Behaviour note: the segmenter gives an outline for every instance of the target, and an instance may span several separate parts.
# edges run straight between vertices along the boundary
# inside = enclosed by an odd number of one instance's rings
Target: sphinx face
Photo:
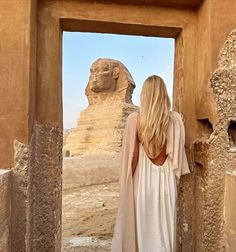
[[[113,66],[109,65],[109,63],[105,61],[98,61],[97,63],[93,64],[90,70],[91,74],[90,75],[89,82],[89,86],[92,91],[97,92],[101,92],[107,90],[113,91],[114,88],[116,83],[116,78],[114,78],[113,71]]]

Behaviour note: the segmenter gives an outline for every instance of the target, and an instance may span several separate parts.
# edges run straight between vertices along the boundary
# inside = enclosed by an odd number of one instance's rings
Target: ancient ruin
[[[63,200],[62,231],[63,249],[66,251],[71,249],[71,241],[76,241],[76,236],[80,242],[77,249],[85,250],[89,249],[92,251],[94,246],[98,248],[102,251],[109,251],[111,243],[112,234],[116,215],[118,199],[118,184],[120,153],[125,123],[127,116],[132,112],[139,109],[132,102],[132,95],[135,84],[131,75],[127,69],[121,62],[111,59],[98,59],[91,65],[89,80],[85,90],[86,95],[89,103],[88,107],[81,112],[76,128],[70,130],[65,137],[63,149],[64,154],[63,165]],[[93,238],[93,240],[101,238],[96,242],[88,242],[89,237]],[[74,204],[76,201],[76,208]]]
[[[234,251],[236,246],[235,199],[236,180],[235,147],[235,57],[236,0],[206,0],[126,0],[98,1],[62,0],[1,0],[0,5],[0,13],[2,17],[0,24],[1,37],[0,56],[0,168],[5,171],[0,173],[0,197],[1,201],[0,216],[0,251],[61,251],[62,177],[63,120],[62,115],[62,31],[77,31],[163,37],[175,38],[174,86],[173,101],[174,109],[184,114],[186,130],[186,148],[188,159],[192,172],[181,179],[179,189],[177,251]]]
[[[64,147],[63,146],[64,156],[77,156],[94,152],[99,153],[110,153],[114,152],[118,153],[120,150],[125,122],[128,115],[132,112],[138,110],[138,107],[132,103],[132,95],[135,84],[131,75],[125,66],[119,61],[111,59],[97,59],[92,65],[90,71],[91,72],[88,83],[86,87],[85,93],[88,99],[89,104],[87,108],[81,112],[77,123],[77,127],[71,130],[65,140]]]

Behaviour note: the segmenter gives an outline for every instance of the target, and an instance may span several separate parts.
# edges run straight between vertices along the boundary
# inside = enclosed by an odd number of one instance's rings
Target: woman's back
[[[159,76],[150,76],[144,83],[141,94],[140,105],[140,113],[134,112],[128,116],[126,124],[122,146],[121,159],[120,186],[120,198],[118,212],[112,246],[112,252],[174,252],[176,239],[176,200],[177,196],[176,179],[182,175],[190,172],[188,165],[184,146],[185,142],[185,134],[183,122],[180,114],[174,111],[170,111],[170,103],[164,82]]]
[[[166,152],[166,143],[165,143],[159,155],[154,158],[151,158],[146,154],[149,158],[153,164],[158,165],[162,165],[165,161],[167,157]],[[137,119],[137,129],[139,129],[140,118],[140,114],[138,112]],[[139,138],[137,134],[137,142],[140,143],[141,143]]]

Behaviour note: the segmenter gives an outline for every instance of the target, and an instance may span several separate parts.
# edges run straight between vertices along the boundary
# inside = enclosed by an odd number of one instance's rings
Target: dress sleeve
[[[170,119],[171,120],[167,131],[167,154],[170,158],[172,162],[172,167],[177,177],[180,178],[180,176],[185,174],[190,173],[189,167],[186,155],[185,146],[185,130],[183,121],[180,114],[176,111],[172,111]]]
[[[111,252],[136,252],[137,250],[136,228],[135,217],[135,212],[134,199],[133,186],[132,171],[131,164],[133,155],[135,139],[136,131],[136,113],[131,113],[127,118],[124,132],[123,136],[121,152],[120,180],[120,190],[118,208],[116,221],[112,241]]]
[[[134,153],[136,137],[136,131],[137,129],[136,124],[137,114],[138,113],[134,112],[127,117],[123,136],[121,152],[121,157],[120,176],[119,174],[120,182],[120,189],[122,189],[124,184],[126,183],[130,173],[132,172],[132,161]]]

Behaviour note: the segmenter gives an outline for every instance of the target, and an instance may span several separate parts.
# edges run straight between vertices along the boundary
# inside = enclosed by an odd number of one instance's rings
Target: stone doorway
[[[192,46],[188,41],[194,34],[192,19],[194,15],[192,11],[187,10],[185,11],[172,9],[168,9],[168,13],[163,9],[149,7],[144,9],[137,6],[132,7],[132,10],[128,16],[124,6],[116,6],[104,4],[97,4],[95,10],[93,4],[83,2],[71,1],[40,1],[39,5],[38,14],[37,81],[37,101],[36,108],[37,114],[36,118],[38,123],[35,127],[34,131],[40,133],[36,133],[37,141],[42,143],[42,150],[35,150],[33,155],[40,156],[43,148],[50,148],[44,161],[44,166],[37,170],[37,180],[49,178],[48,183],[42,187],[41,183],[35,186],[37,193],[36,197],[41,198],[48,211],[54,213],[53,217],[41,212],[41,204],[39,200],[35,201],[34,208],[38,210],[39,214],[35,217],[33,226],[41,226],[42,230],[49,229],[54,238],[46,234],[41,237],[44,242],[44,246],[53,249],[58,249],[60,245],[61,233],[61,211],[62,179],[61,175],[62,167],[62,85],[61,74],[62,52],[62,31],[82,31],[131,35],[151,36],[173,38],[175,39],[174,91],[173,89],[174,97],[173,105],[176,110],[185,113],[183,105],[192,101],[182,99],[184,91],[184,83],[190,78],[192,69],[185,70],[189,60],[189,54],[193,57],[195,52],[191,50]],[[36,237],[43,232],[37,228],[32,237],[32,246],[42,246]],[[193,239],[190,232],[189,236],[186,234],[184,239]],[[173,18],[171,23],[166,17],[170,17],[172,12]],[[43,223],[40,218],[43,214],[46,218]],[[154,17],[152,20],[149,19],[150,15]],[[121,15],[114,15],[114,13],[120,13]],[[120,12],[117,8],[121,8]]]
[[[73,117],[76,121],[71,129],[65,132],[63,143],[63,179],[62,202],[62,250],[68,251],[72,250],[77,251],[91,250],[110,251],[111,240],[114,226],[117,208],[119,191],[118,184],[121,142],[126,117],[139,106],[139,96],[143,80],[151,73],[160,74],[165,81],[171,99],[173,86],[174,40],[152,37],[148,37],[93,33],[79,33],[63,33],[63,114],[64,130],[70,128],[66,125],[72,124],[71,108],[79,107]],[[107,93],[105,89],[99,92],[88,93],[84,91],[89,89],[89,80],[97,79],[101,74],[107,76],[107,67],[111,71],[117,71],[116,85],[117,89]],[[87,51],[88,45],[91,51],[95,52],[92,57]],[[83,106],[78,105],[78,99],[83,101]],[[72,55],[69,45],[73,46],[74,52]],[[92,73],[99,67],[99,73]],[[97,99],[100,95],[104,100]],[[77,76],[72,79],[68,76]],[[92,66],[92,72],[88,71]],[[108,60],[106,57],[113,58]],[[152,56],[150,60],[150,51]],[[124,96],[120,92],[124,92]]]

